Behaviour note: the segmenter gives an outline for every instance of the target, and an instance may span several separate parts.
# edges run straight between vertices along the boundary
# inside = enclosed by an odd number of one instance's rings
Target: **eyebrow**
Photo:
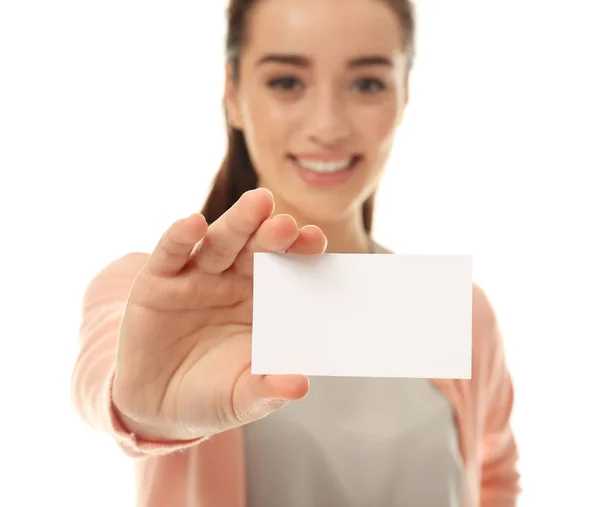
[[[294,54],[283,54],[271,53],[265,55],[258,60],[256,67],[268,63],[275,63],[291,65],[307,68],[311,66],[311,60],[305,56]],[[370,66],[381,66],[392,67],[393,65],[392,60],[387,57],[376,55],[372,55],[370,56],[364,56],[350,60],[347,65],[350,68],[358,68]]]

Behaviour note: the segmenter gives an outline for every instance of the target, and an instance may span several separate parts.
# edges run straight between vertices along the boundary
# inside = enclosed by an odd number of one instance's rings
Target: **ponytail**
[[[240,130],[229,128],[228,139],[228,151],[220,168],[214,179],[212,188],[206,200],[201,212],[204,216],[208,224],[212,223],[228,210],[244,193],[257,187],[257,175],[250,159],[244,135]]]

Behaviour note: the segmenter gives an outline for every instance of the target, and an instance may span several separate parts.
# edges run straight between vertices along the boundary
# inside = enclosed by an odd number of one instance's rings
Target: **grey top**
[[[312,377],[310,394],[303,400],[289,405],[265,418],[244,427],[247,477],[247,498],[249,507],[380,507],[395,506],[424,507],[459,507],[463,472],[451,403],[426,379]]]

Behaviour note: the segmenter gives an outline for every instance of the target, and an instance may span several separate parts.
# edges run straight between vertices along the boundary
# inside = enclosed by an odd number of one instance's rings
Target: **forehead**
[[[366,53],[386,53],[390,55],[402,52],[402,36],[399,19],[393,9],[384,0],[258,0],[253,8],[247,21],[247,37],[245,51],[249,53],[271,52],[276,51],[308,54],[313,57],[321,56],[323,58],[345,55],[358,55]]]

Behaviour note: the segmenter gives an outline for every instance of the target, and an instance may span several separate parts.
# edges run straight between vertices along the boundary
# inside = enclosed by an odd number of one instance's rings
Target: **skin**
[[[229,68],[226,90],[228,115],[234,126],[244,130],[261,185],[266,186],[249,192],[209,227],[198,213],[173,224],[164,234],[131,287],[120,329],[113,392],[114,406],[125,427],[142,439],[176,441],[214,435],[256,420],[309,393],[308,377],[297,375],[251,375],[253,256],[254,252],[288,252],[309,255],[330,251],[367,252],[368,238],[360,222],[361,205],[378,184],[406,103],[406,66],[398,20],[389,7],[379,0],[260,0],[249,18],[249,39],[241,58],[241,79],[234,83]],[[288,155],[308,152],[321,156],[360,155],[361,161],[350,179],[335,187],[315,189],[298,177]],[[272,53],[301,55],[301,63],[259,62]],[[349,67],[350,60],[376,56],[380,63]]]
[[[386,3],[378,0],[261,0],[251,11],[248,21],[248,37],[241,54],[240,79],[236,82],[228,64],[225,95],[228,116],[232,125],[244,132],[251,157],[259,177],[259,183],[274,192],[277,213],[290,213],[300,225],[317,224],[325,233],[329,241],[328,252],[364,252],[368,250],[368,239],[362,225],[361,205],[375,190],[380,180],[407,103],[407,58],[403,51],[402,35],[397,16]],[[347,154],[361,156],[361,161],[352,178],[343,184],[330,188],[315,188],[303,182],[288,156],[306,153],[340,158]],[[375,56],[379,61],[354,65],[350,62]],[[291,61],[282,61],[284,55],[295,55]]]

